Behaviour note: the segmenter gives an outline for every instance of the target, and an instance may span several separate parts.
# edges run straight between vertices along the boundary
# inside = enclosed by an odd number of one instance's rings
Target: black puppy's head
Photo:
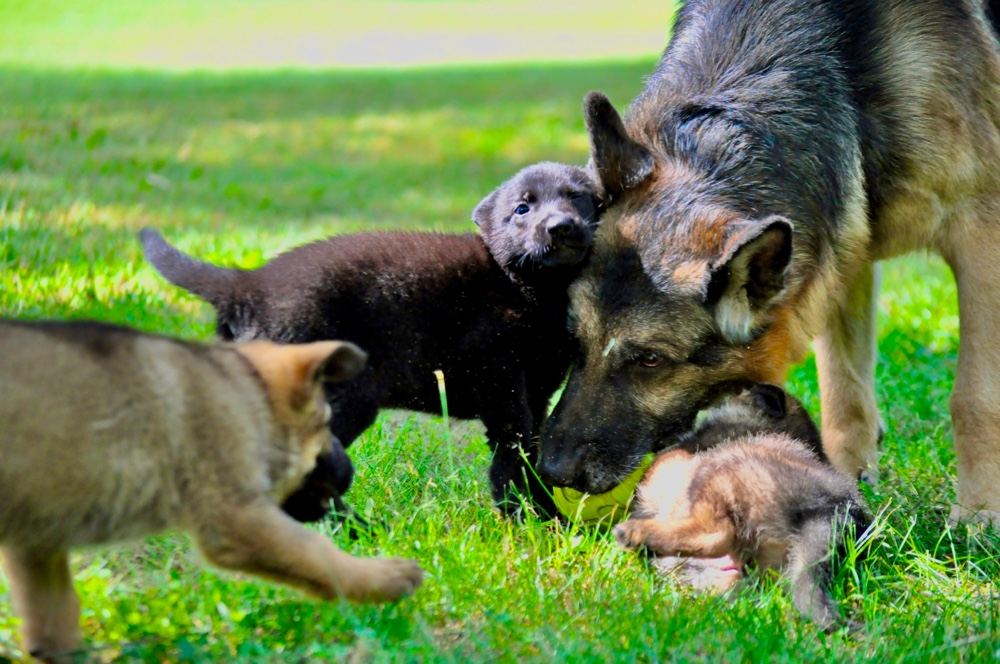
[[[544,268],[574,266],[581,263],[589,251],[598,221],[598,203],[594,181],[585,169],[552,162],[542,162],[523,169],[481,201],[473,211],[473,219],[480,228],[483,239],[494,258],[506,271],[523,272]]]

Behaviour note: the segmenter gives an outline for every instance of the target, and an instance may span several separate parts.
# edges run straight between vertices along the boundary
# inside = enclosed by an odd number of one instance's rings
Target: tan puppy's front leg
[[[208,560],[221,567],[249,573],[292,586],[321,599],[330,600],[340,597],[359,602],[383,602],[394,601],[412,593],[422,582],[424,572],[414,561],[403,559],[361,559],[343,552],[322,536],[305,528],[269,502],[261,501],[254,504],[235,507],[218,514],[212,522],[202,524],[196,535],[199,546]]]
[[[990,229],[995,227],[996,215],[989,215],[989,219],[976,226],[977,221],[970,221],[951,234],[952,250],[944,252],[957,280],[960,318],[960,343],[957,373],[950,404],[954,433],[957,462],[957,503],[950,514],[953,520],[976,520],[990,525],[1000,532],[1000,289],[1000,233]]]
[[[685,556],[701,558],[717,558],[733,552],[735,548],[735,530],[729,519],[716,519],[710,521],[690,517],[678,519],[665,520],[651,519],[630,519],[614,527],[613,534],[618,544],[627,549],[645,548],[657,556]]]
[[[876,301],[879,267],[869,263],[861,269],[849,289],[845,302],[833,310],[827,320],[825,329],[814,341],[822,404],[822,433],[824,450],[835,467],[853,477],[861,477],[873,483],[877,476],[877,447],[881,429],[874,391],[874,374],[877,355],[876,338]]]
[[[10,580],[13,603],[15,611],[22,621],[22,632],[26,649],[33,656],[47,662],[73,662],[73,654],[81,645],[79,626],[79,600],[75,591],[67,551],[43,552],[3,548],[4,567]]]

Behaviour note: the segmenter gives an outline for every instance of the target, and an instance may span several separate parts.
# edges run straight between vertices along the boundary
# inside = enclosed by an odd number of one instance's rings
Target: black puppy
[[[167,280],[207,300],[217,311],[217,335],[228,340],[266,339],[291,343],[330,339],[354,341],[369,353],[368,368],[348,385],[327,385],[327,397],[335,413],[331,427],[345,448],[374,421],[380,408],[400,408],[439,413],[440,402],[434,370],[444,371],[450,413],[456,417],[483,420],[494,455],[490,475],[494,500],[509,514],[518,504],[510,499],[511,489],[526,490],[544,515],[555,514],[549,491],[534,477],[535,447],[528,444],[545,416],[549,398],[560,385],[576,352],[575,340],[567,329],[567,288],[588,253],[597,219],[594,185],[584,169],[553,163],[542,163],[524,169],[483,200],[472,213],[483,235],[391,232],[363,233],[335,237],[293,249],[255,270],[229,269],[194,260],[166,243],[159,233],[147,228],[140,233],[146,257]],[[317,520],[327,511],[322,497],[331,489],[331,464],[322,461],[305,487],[284,506],[290,515],[301,520]]]

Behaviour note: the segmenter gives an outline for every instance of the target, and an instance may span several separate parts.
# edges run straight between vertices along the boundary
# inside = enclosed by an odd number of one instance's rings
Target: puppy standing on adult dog
[[[323,599],[345,598],[362,601],[392,601],[415,590],[422,581],[422,569],[408,559],[358,559],[341,551],[320,534],[309,531],[282,512],[278,504],[299,487],[321,453],[330,455],[339,444],[331,438],[322,381],[345,381],[361,372],[366,356],[352,344],[332,342],[287,347],[265,342],[218,346],[196,345],[97,323],[29,323],[0,320],[0,534],[0,546],[28,652],[53,661],[79,647],[78,604],[68,560],[68,549],[136,537],[175,527],[190,533],[209,563],[281,582]]]
[[[737,581],[748,564],[781,572],[790,582],[794,606],[824,629],[832,630],[844,623],[829,591],[834,556],[843,559],[847,549],[846,537],[861,537],[870,520],[854,480],[833,469],[821,455],[819,434],[802,405],[775,386],[759,385],[709,411],[706,420],[671,449],[658,455],[637,488],[632,518],[614,528],[614,536],[625,548],[647,550],[661,570],[679,573],[682,579],[697,587],[728,588]],[[861,625],[848,621],[849,626],[855,629]]]
[[[539,471],[545,481],[594,493],[608,490],[633,470],[637,459],[691,424],[699,410],[748,383],[782,383],[789,364],[799,360],[814,340],[822,399],[824,447],[836,468],[855,477],[875,470],[880,424],[874,397],[876,260],[925,248],[942,254],[957,278],[962,339],[951,406],[958,466],[957,503],[951,515],[1000,520],[1000,358],[995,331],[1000,328],[1000,52],[981,0],[688,0],[679,12],[672,41],[623,122],[606,97],[592,92],[585,109],[594,167],[609,203],[588,265],[570,293],[583,355],[544,434]]]
[[[587,253],[597,221],[593,182],[584,169],[544,162],[524,169],[478,204],[473,215],[483,236],[427,233],[368,233],[340,236],[299,247],[251,271],[224,268],[193,260],[166,243],[157,232],[147,229],[141,234],[145,255],[167,280],[207,300],[216,309],[218,334],[225,339],[267,339],[289,343],[341,338],[361,344],[370,355],[368,369],[348,386],[328,385],[328,399],[337,416],[330,422],[333,431],[346,447],[374,422],[379,409],[391,407],[439,413],[440,401],[434,370],[444,371],[450,415],[483,420],[494,455],[490,475],[494,499],[505,509],[516,509],[519,504],[510,500],[511,488],[525,490],[545,514],[556,511],[547,489],[538,482],[532,469],[536,449],[529,442],[545,415],[550,395],[559,387],[577,347],[566,326],[567,288]],[[291,498],[288,512],[301,520],[318,519],[325,511],[317,490]],[[310,479],[309,488],[323,483],[319,472]]]

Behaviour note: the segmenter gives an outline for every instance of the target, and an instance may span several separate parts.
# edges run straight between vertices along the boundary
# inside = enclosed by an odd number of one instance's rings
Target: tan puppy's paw
[[[362,602],[393,602],[411,594],[423,583],[424,571],[414,560],[394,558],[391,559],[366,559],[362,561],[363,565],[357,571],[359,578],[355,579],[347,594],[349,599]]]

